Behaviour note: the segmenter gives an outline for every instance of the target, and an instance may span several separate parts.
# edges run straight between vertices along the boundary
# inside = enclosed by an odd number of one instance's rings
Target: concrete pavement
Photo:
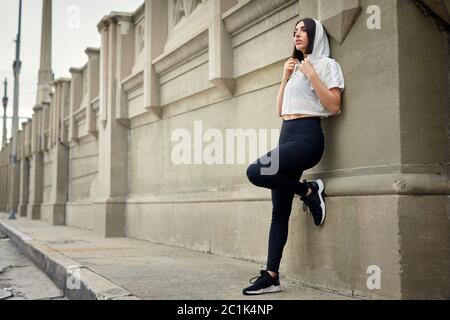
[[[290,299],[294,300],[315,299],[353,299],[336,293],[308,287],[291,279],[280,273],[283,292],[252,297],[242,296],[242,288],[249,285],[249,279],[257,275],[262,265],[257,263],[203,253],[184,248],[128,238],[103,238],[93,235],[92,231],[64,226],[51,226],[44,222],[25,219],[7,220],[7,214],[0,214],[0,231],[8,235],[14,244],[48,274],[69,299],[158,299],[169,300],[173,299],[192,300],[212,299],[217,300],[243,299],[260,300],[279,300]]]
[[[55,285],[51,279],[34,265],[29,259],[19,252],[9,239],[0,232],[0,300],[66,300],[62,293]]]

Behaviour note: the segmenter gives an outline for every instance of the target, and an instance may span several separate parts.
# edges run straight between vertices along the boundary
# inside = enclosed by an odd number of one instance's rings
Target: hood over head
[[[311,62],[322,59],[323,58],[328,58],[330,55],[330,49],[328,37],[322,24],[319,20],[313,19],[315,21],[316,25],[314,44],[312,53],[309,58]]]
[[[331,54],[328,36],[322,24],[319,20],[314,19],[316,26],[314,44],[312,52],[309,57],[310,62],[313,66],[318,74],[321,80],[328,84],[332,84],[340,88],[342,92],[345,86],[343,74],[342,70],[340,66],[334,59],[330,57]],[[315,90],[314,89],[311,83],[311,90]]]

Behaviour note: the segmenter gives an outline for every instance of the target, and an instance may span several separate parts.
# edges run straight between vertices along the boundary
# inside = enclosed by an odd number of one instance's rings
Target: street
[[[67,300],[53,282],[27,258],[19,252],[11,242],[4,234],[0,233],[0,300]]]

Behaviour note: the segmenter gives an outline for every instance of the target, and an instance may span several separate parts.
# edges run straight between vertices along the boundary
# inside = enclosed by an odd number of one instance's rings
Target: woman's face
[[[301,23],[298,23],[294,30],[294,42],[296,49],[305,53],[305,51],[308,45],[308,38],[307,34],[305,30],[305,26],[303,21],[299,22]]]

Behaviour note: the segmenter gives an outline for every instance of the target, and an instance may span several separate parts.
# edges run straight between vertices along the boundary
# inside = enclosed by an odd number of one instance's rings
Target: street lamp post
[[[6,146],[7,141],[6,118],[6,111],[8,102],[7,91],[7,80],[5,77],[4,84],[4,88],[3,107],[4,111],[3,122],[3,129],[2,144],[2,148]]]
[[[16,219],[16,210],[15,191],[19,181],[16,181],[18,177],[16,173],[17,169],[17,147],[18,125],[19,94],[19,80],[22,61],[21,63],[20,58],[21,30],[22,6],[22,0],[19,0],[19,14],[18,31],[16,43],[16,55],[15,60],[13,64],[14,78],[14,94],[13,111],[12,132],[11,136],[13,137],[12,141],[11,164],[11,170],[12,174],[11,185],[12,187],[10,191],[11,195],[10,199],[11,209],[9,219]]]

